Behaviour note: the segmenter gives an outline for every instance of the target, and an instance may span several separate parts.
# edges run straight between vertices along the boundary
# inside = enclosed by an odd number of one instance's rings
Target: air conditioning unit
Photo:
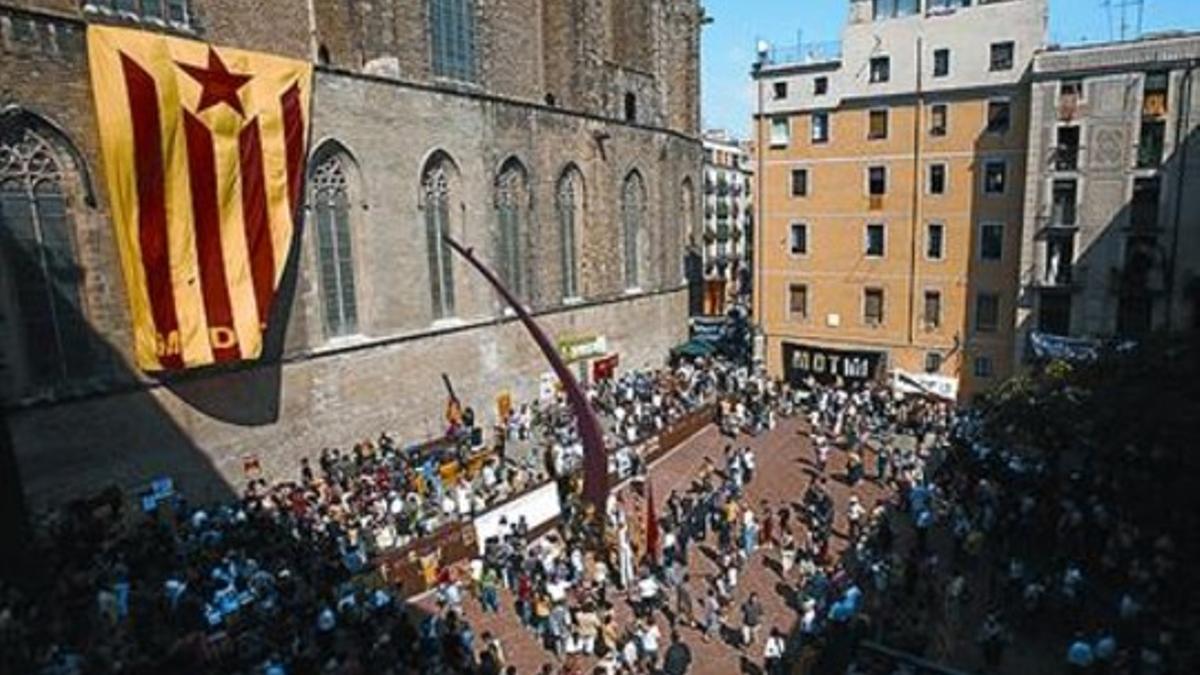
[[[832,313],[827,314],[826,322],[827,326],[832,328],[836,328],[840,326],[840,314]]]

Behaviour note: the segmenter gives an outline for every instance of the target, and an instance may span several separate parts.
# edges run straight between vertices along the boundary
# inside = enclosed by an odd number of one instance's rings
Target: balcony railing
[[[761,66],[800,65],[830,62],[840,60],[842,56],[842,43],[838,41],[822,41],[780,46],[773,46],[761,53],[760,62]]]

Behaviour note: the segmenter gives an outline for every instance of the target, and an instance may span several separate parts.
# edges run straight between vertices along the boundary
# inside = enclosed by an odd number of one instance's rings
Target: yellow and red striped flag
[[[88,30],[89,60],[112,215],[132,314],[136,363],[146,371],[173,370],[259,358],[266,325],[291,246],[304,175],[312,68],[307,62],[233,49],[131,29],[91,26]]]

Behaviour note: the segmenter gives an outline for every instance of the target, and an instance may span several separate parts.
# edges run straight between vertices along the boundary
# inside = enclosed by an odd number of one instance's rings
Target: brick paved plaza
[[[721,435],[715,427],[707,428],[650,468],[650,477],[660,516],[665,510],[665,502],[672,490],[686,491],[707,457],[723,467],[723,448],[729,443],[753,446],[759,467],[747,489],[748,499],[744,501],[762,515],[761,499],[774,511],[786,503],[798,504],[816,468],[805,422],[797,417],[782,420],[774,430],[756,437],[742,435],[735,441]],[[721,639],[705,644],[698,629],[681,628],[681,638],[692,648],[693,660],[692,674],[703,675],[751,671],[761,666],[762,637],[774,626],[788,633],[796,621],[796,612],[786,604],[790,590],[780,582],[777,550],[759,548],[742,572],[734,603],[738,604],[756,590],[766,611],[759,642],[744,652]],[[536,673],[543,663],[559,664],[553,653],[543,648],[532,632],[522,627],[513,608],[514,596],[504,591],[500,614],[484,615],[475,599],[468,599],[464,607],[477,636],[489,631],[502,641],[510,665],[515,665],[520,673]],[[711,533],[707,541],[694,544],[689,555],[690,582],[698,608],[702,603],[708,577],[715,572],[715,535]],[[851,489],[838,479],[844,472],[842,453],[835,453],[829,464],[829,490],[837,505],[833,546],[838,551],[846,545],[845,505]],[[620,595],[609,593],[622,625],[633,619],[632,610]],[[863,481],[854,491],[869,506],[880,493],[877,484]],[[663,613],[654,614],[664,637],[664,650],[671,631]],[[741,626],[735,606],[726,613],[732,629]],[[423,608],[435,608],[434,597],[426,596],[419,602]]]

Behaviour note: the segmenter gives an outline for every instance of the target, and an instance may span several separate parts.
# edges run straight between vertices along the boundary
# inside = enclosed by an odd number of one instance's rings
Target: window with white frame
[[[881,140],[888,138],[889,128],[889,111],[886,109],[869,110],[868,131],[868,139],[873,140]]]
[[[868,194],[872,196],[881,196],[887,193],[887,174],[886,167],[880,166],[873,166],[868,168]]]
[[[937,290],[931,289],[924,292],[924,302],[922,314],[923,323],[926,329],[931,330],[936,329],[941,326],[942,304],[941,292]]]
[[[770,121],[770,145],[774,147],[785,147],[790,144],[790,120],[786,117],[773,117]]]
[[[828,142],[830,136],[829,123],[829,112],[819,111],[812,113],[810,117],[811,131],[811,143],[818,144]]]
[[[930,126],[929,130],[931,136],[939,137],[946,136],[948,129],[948,120],[949,110],[947,105],[939,103],[930,105]]]
[[[926,258],[930,260],[940,260],[944,259],[945,249],[945,226],[941,223],[927,223],[926,240]]]
[[[1015,46],[1013,41],[1004,41],[1006,42],[992,43],[990,46],[990,71],[1002,71],[1011,70],[1014,66],[1014,60]]]
[[[790,231],[789,250],[791,255],[807,255],[808,251],[808,226],[804,223],[793,223],[790,227]]]
[[[881,224],[867,224],[865,232],[865,255],[868,257],[885,257],[886,233],[885,225]]]
[[[933,55],[933,77],[947,77],[950,73],[950,50],[947,48],[939,48],[934,50]]]
[[[803,320],[808,318],[808,285],[801,283],[789,284],[788,303],[788,310],[789,318],[793,320]]]
[[[1005,160],[992,159],[984,161],[983,184],[983,190],[985,194],[992,195],[1001,195],[1006,192],[1007,180],[1007,164]]]
[[[872,83],[887,83],[890,79],[890,58],[887,56],[876,56],[869,59],[869,81]]]
[[[869,326],[881,326],[884,320],[885,303],[884,292],[882,288],[865,288],[863,298],[863,319],[865,324]]]
[[[809,189],[809,171],[805,168],[796,168],[791,171],[791,195],[795,197],[804,197],[808,195]]]
[[[928,170],[928,193],[931,195],[941,195],[945,194],[947,185],[947,165],[944,163],[934,163],[929,165]]]

